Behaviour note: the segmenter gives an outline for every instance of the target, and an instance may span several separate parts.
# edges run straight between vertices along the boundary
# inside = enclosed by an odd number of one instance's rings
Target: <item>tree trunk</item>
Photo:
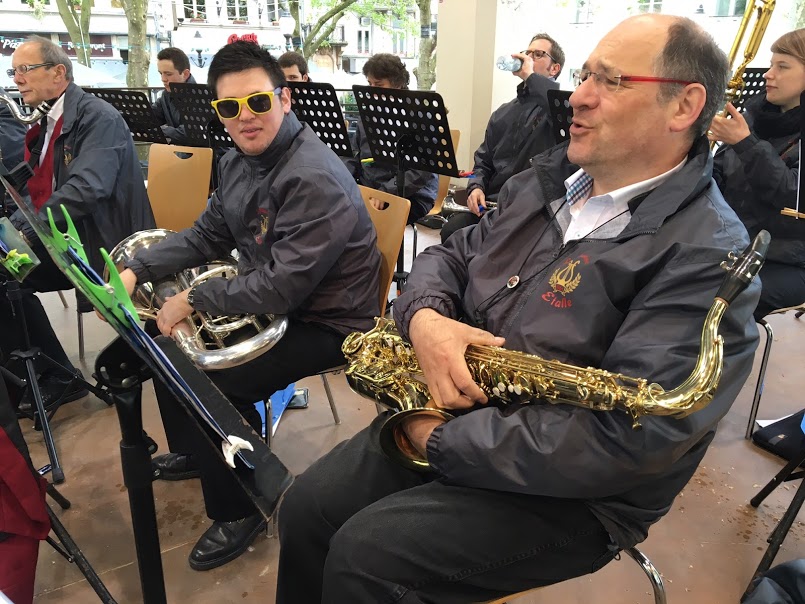
[[[430,27],[432,18],[431,11],[431,4],[430,0],[417,0],[420,12],[420,35],[419,58],[418,67],[413,70],[417,80],[418,89],[423,90],[431,90],[435,82],[436,76],[436,50],[437,40],[436,36],[430,37]]]
[[[91,68],[91,53],[89,28],[91,13],[91,0],[81,0],[80,3],[69,0],[55,0],[60,15],[69,35],[76,53],[77,62]]]
[[[308,60],[320,47],[325,45],[336,26],[338,22],[344,14],[345,9],[359,1],[357,0],[336,0],[333,6],[319,18],[311,28],[299,52]],[[292,14],[297,21],[297,30],[300,26],[298,16],[298,0],[291,0],[291,8]],[[292,12],[296,3],[296,15]]]
[[[147,44],[147,0],[121,0],[128,22],[129,60],[127,74],[127,87],[148,87],[148,69],[150,61],[150,53]]]

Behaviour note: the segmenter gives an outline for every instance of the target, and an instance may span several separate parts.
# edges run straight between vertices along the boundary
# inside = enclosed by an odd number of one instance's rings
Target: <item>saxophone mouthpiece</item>
[[[764,262],[771,239],[770,234],[765,230],[761,230],[750,244],[744,251],[730,266],[726,266],[728,273],[716,296],[721,299],[728,305],[732,303],[739,294],[745,290],[759,272]]]

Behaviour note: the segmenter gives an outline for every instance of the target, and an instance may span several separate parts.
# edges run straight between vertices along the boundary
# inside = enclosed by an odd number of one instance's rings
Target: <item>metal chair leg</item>
[[[84,340],[83,319],[83,314],[77,310],[77,324],[78,334],[79,354],[79,358],[83,361],[85,354],[85,344]]]
[[[413,232],[412,249],[412,262],[416,258],[417,252],[417,247],[418,231],[416,223],[412,223]]]
[[[63,292],[59,289],[57,292],[65,309],[69,307]]]
[[[340,425],[341,423],[337,410],[326,375],[322,373],[321,376],[326,393],[333,416],[335,425]]]
[[[650,581],[653,589],[655,604],[666,604],[666,595],[663,580],[660,574],[648,558],[635,547],[624,550],[627,554],[639,564]]]
[[[761,319],[758,323],[763,326],[766,332],[766,339],[753,400],[750,412],[749,419],[745,435],[745,439],[751,439],[754,429],[754,424],[756,419],[763,390],[765,375],[770,354],[773,338],[773,331],[771,327],[765,319]]]

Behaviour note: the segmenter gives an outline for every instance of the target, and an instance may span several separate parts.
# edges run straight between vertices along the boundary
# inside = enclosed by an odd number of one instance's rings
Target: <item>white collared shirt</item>
[[[592,180],[582,168],[565,180],[565,186],[570,196],[577,198],[568,200],[569,209],[571,220],[564,234],[564,243],[584,238],[608,222],[619,216],[630,217],[628,203],[634,198],[655,188],[684,166],[687,160],[687,156],[680,163],[670,170],[658,176],[620,188],[606,194],[592,197],[588,197],[592,189]],[[578,189],[580,185],[588,190],[579,197]],[[624,221],[624,227],[629,221]]]
[[[47,130],[39,161],[39,165],[41,166],[43,162],[56,124],[63,114],[64,108],[64,102],[65,94],[62,94],[56,101],[47,115]]]

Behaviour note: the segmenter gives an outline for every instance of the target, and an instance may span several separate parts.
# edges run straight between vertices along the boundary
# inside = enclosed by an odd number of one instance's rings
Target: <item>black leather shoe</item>
[[[199,472],[192,457],[186,454],[168,453],[152,458],[152,464],[154,480],[160,479],[168,481],[179,481],[199,477]]]
[[[265,529],[266,525],[265,519],[259,513],[240,520],[231,522],[214,521],[212,525],[202,536],[194,547],[189,557],[189,564],[192,569],[200,571],[209,570],[223,565],[235,559],[245,552],[260,532]]]
[[[52,410],[61,399],[60,404],[68,403],[83,398],[90,393],[80,382],[74,382],[68,387],[69,382],[52,376],[39,379],[39,387],[43,402],[46,411]],[[18,412],[23,415],[29,416],[33,413],[34,407],[33,397],[31,388],[27,388],[18,408]]]

